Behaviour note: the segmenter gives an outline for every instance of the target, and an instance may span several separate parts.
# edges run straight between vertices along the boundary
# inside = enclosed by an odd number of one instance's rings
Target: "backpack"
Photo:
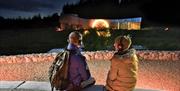
[[[55,87],[56,90],[64,90],[67,86],[69,82],[68,77],[68,67],[69,61],[70,51],[66,50],[61,51],[63,52],[59,52],[55,58],[55,59],[49,69],[49,78],[52,90],[53,91]]]

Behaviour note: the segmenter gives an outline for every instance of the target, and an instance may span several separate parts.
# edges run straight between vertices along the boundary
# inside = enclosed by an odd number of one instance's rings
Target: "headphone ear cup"
[[[123,48],[122,44],[118,44],[118,49],[121,50],[122,50],[122,46]]]
[[[122,47],[119,43],[118,48],[119,49],[123,48]]]

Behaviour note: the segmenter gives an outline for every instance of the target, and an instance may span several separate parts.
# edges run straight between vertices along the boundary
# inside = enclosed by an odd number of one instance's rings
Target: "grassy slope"
[[[12,54],[31,53],[46,52],[51,49],[54,48],[60,48],[65,47],[67,43],[67,39],[68,35],[71,31],[69,30],[62,32],[55,32],[53,28],[49,28],[47,29],[34,29],[14,30],[0,30],[0,55],[5,54]],[[103,39],[95,37],[96,36],[92,34],[87,37],[86,37],[84,41],[88,48],[86,49],[90,49],[92,50],[94,49],[99,50],[108,48],[105,46],[109,46],[112,47],[112,44],[115,37],[122,34],[129,34],[132,36],[133,44],[146,46],[147,48],[157,50],[180,50],[180,30],[177,28],[170,28],[169,31],[165,31],[159,28],[160,29],[151,29],[139,31],[121,31],[117,30],[112,32],[112,36],[109,38]],[[104,41],[107,39],[106,44]]]
[[[52,29],[50,28],[48,29],[43,29],[21,30],[13,30],[15,31],[10,30],[0,31],[0,47],[1,53],[7,53],[11,54],[18,53],[25,53],[42,52],[46,52],[46,51],[51,49],[52,48],[64,47],[66,43],[66,39],[65,38],[67,37],[67,33],[61,32],[62,33],[56,32]],[[65,37],[60,37],[63,36]]]

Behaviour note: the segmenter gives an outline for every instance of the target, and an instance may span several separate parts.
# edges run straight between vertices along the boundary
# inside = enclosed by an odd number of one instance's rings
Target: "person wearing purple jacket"
[[[86,58],[81,54],[82,49],[80,48],[83,48],[82,37],[82,35],[78,32],[72,32],[69,34],[69,38],[68,40],[69,44],[68,44],[67,48],[70,52],[69,68],[68,72],[68,76],[70,83],[67,88],[66,90],[69,91],[80,91],[81,89],[90,85],[93,85],[95,82],[94,78],[92,78],[90,73],[89,68],[86,62]]]

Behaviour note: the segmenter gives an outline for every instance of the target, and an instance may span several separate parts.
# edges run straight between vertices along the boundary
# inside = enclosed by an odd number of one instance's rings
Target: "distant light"
[[[86,30],[82,33],[85,35],[89,34],[90,32],[87,30]]]
[[[121,0],[119,0],[119,5],[121,2]]]
[[[168,28],[163,29],[166,31],[167,31],[170,29]]]
[[[60,28],[56,28],[56,32],[57,30],[59,32],[64,30]]]

